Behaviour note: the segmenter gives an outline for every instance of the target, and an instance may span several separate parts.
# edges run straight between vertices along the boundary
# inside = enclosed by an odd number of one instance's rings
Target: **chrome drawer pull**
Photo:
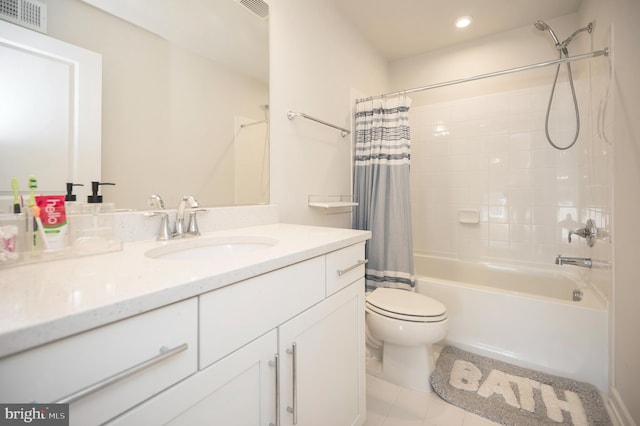
[[[292,382],[293,399],[292,403],[293,407],[287,407],[287,411],[293,414],[293,425],[297,425],[298,412],[297,395],[297,344],[293,341],[291,350],[287,349],[287,353],[292,355]]]
[[[269,426],[280,426],[280,414],[279,410],[280,404],[280,377],[279,379],[280,371],[280,363],[279,354],[276,353],[274,356],[275,361],[270,361],[268,365],[275,367],[275,386],[276,390],[275,407],[275,425],[272,423],[269,424]]]
[[[369,262],[368,261],[367,259],[363,259],[365,260],[360,260],[355,264],[351,266],[341,270],[337,270],[337,272],[338,276],[341,276],[362,265],[364,265]]]
[[[164,346],[160,348],[160,354],[138,364],[121,372],[115,374],[103,380],[80,390],[55,402],[59,404],[70,404],[131,376],[143,370],[163,361],[168,358],[172,357],[188,349],[188,343],[184,343],[176,347],[169,349]]]

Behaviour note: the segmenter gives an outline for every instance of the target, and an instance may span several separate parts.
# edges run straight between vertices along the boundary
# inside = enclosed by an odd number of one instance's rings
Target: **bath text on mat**
[[[578,395],[572,391],[559,389],[564,392],[565,400],[558,399],[555,389],[551,386],[528,378],[509,374],[497,369],[492,370],[482,382],[483,375],[480,369],[471,362],[463,360],[455,360],[451,372],[449,384],[458,389],[477,393],[480,397],[488,398],[494,394],[501,395],[505,402],[512,407],[525,410],[534,413],[537,406],[534,397],[534,391],[539,392],[546,409],[547,417],[555,422],[563,422],[562,410],[570,414],[572,422],[575,426],[587,426],[588,422],[582,401]],[[512,383],[518,388],[519,400],[513,389]]]

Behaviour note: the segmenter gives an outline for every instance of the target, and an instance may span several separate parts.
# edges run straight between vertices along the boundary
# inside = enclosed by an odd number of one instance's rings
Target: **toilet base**
[[[417,346],[403,346],[388,344],[385,341],[382,356],[381,371],[376,375],[385,380],[403,387],[424,392],[432,392],[432,389],[429,378],[435,368],[435,358],[432,344]]]

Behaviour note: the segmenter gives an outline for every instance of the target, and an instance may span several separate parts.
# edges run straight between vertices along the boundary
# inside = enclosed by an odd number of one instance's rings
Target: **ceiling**
[[[389,60],[394,60],[406,57],[533,24],[537,20],[544,20],[577,12],[582,0],[326,0],[333,3],[338,10],[354,25],[375,48]],[[465,15],[472,16],[473,22],[467,29],[455,29],[454,22],[457,17]]]

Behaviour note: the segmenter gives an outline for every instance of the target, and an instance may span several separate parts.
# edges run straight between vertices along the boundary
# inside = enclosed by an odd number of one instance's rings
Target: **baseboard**
[[[631,416],[631,415],[619,394],[616,388],[613,387],[610,389],[607,407],[610,415],[614,424],[614,425],[627,426],[638,426]]]

